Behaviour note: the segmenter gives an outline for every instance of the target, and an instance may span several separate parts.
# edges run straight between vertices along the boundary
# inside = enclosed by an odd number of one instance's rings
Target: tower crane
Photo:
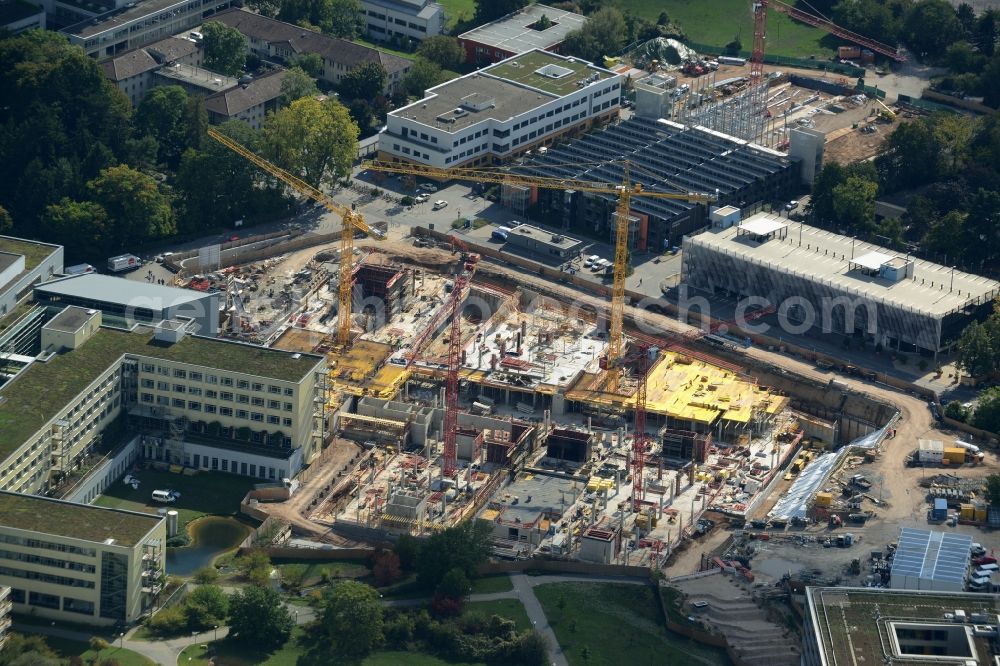
[[[605,365],[607,369],[606,378],[608,390],[617,394],[619,388],[622,356],[624,352],[623,327],[625,280],[628,260],[628,225],[631,197],[641,197],[675,199],[704,203],[714,201],[718,198],[708,194],[644,190],[640,184],[632,182],[630,176],[630,163],[625,160],[623,179],[621,183],[604,182],[570,178],[539,177],[481,168],[441,168],[418,164],[377,161],[365,161],[362,166],[376,171],[421,176],[442,180],[459,180],[476,182],[526,186],[560,190],[570,190],[617,195],[618,199],[615,214],[615,256],[611,298],[608,353]]]
[[[338,318],[336,344],[338,348],[345,349],[350,346],[352,295],[354,280],[354,233],[359,231],[381,240],[385,235],[369,227],[361,213],[337,202],[315,187],[257,155],[241,144],[212,128],[206,131],[210,137],[281,181],[299,193],[319,203],[331,212],[340,216],[342,220],[342,226],[340,244],[340,269],[338,295]]]

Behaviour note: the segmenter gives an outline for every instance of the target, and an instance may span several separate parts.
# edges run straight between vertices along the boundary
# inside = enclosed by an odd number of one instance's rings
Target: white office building
[[[418,40],[441,34],[444,30],[446,17],[442,6],[432,0],[362,0],[361,4],[364,10],[366,23],[366,33],[369,38],[381,41],[389,41],[394,38],[407,38]]]

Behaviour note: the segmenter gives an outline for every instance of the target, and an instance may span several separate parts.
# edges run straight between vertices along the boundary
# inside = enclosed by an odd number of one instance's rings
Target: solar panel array
[[[891,572],[893,577],[900,576],[928,579],[937,581],[964,584],[965,576],[968,570],[972,537],[965,535],[910,528],[902,528],[898,542],[898,547],[893,560]]]
[[[543,177],[572,178],[602,182],[619,183],[623,180],[623,160],[629,160],[632,166],[630,174],[632,181],[641,184],[645,190],[668,192],[686,191],[713,194],[718,190],[722,197],[788,169],[790,164],[788,159],[762,150],[738,139],[697,128],[679,128],[646,118],[635,117],[550,149],[513,168],[515,172]],[[682,200],[638,198],[632,200],[632,208],[639,212],[668,219],[697,205]],[[610,200],[612,195],[601,195]]]

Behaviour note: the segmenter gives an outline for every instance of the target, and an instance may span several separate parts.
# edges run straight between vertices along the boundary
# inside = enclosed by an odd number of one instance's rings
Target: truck
[[[864,475],[858,474],[852,476],[849,480],[850,485],[865,490],[871,489],[872,483],[866,479]]]
[[[66,275],[79,275],[96,272],[96,270],[91,264],[77,264],[65,268],[63,272]]]
[[[117,273],[133,270],[139,268],[142,264],[142,260],[137,256],[133,254],[122,254],[108,259],[107,266],[109,271]]]

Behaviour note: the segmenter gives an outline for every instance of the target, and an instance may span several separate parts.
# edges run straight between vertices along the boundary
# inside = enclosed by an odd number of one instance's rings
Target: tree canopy
[[[379,63],[373,62],[366,62],[358,65],[342,77],[339,87],[340,95],[347,100],[359,99],[370,100],[382,93],[388,80],[386,69]]]
[[[157,161],[175,171],[179,164],[181,156],[187,148],[199,146],[207,125],[207,116],[202,98],[197,96],[189,96],[181,86],[159,86],[149,91],[142,100],[135,112],[135,127],[140,134],[151,136],[157,145]]]
[[[306,97],[315,96],[319,94],[319,90],[313,77],[300,67],[292,67],[286,72],[281,84],[281,90],[280,105],[286,106],[299,99]]]
[[[248,44],[247,38],[237,29],[217,21],[208,21],[202,25],[204,56],[204,66],[208,69],[229,76],[238,76],[246,63]]]
[[[345,107],[333,98],[322,102],[314,98],[303,98],[268,116],[260,135],[260,148],[265,157],[282,168],[301,177],[313,186],[335,182],[344,178],[348,175],[357,152],[358,128]]]
[[[1000,433],[1000,387],[995,387],[984,390],[979,394],[977,404],[972,414],[970,421],[973,426],[979,428],[995,433]]]
[[[583,27],[566,35],[562,45],[563,52],[595,63],[601,63],[604,55],[612,55],[617,53],[625,46],[628,35],[628,30],[624,15],[615,7],[605,7],[594,13]]]
[[[992,377],[1000,374],[1000,303],[995,303],[994,312],[984,323],[974,322],[967,326],[959,339],[957,353],[957,363],[960,368],[969,375],[975,377]]]
[[[420,97],[424,95],[426,90],[444,81],[444,75],[440,66],[422,57],[417,57],[413,65],[404,79],[404,86],[409,94]]]
[[[456,569],[463,573],[468,580],[476,577],[479,565],[487,559],[490,534],[489,526],[479,521],[470,521],[434,534],[430,538],[421,549],[421,556],[417,562],[418,580],[426,587],[432,589],[437,587],[451,570]]]
[[[354,581],[343,581],[333,586],[324,596],[323,624],[329,635],[334,652],[342,657],[357,659],[363,657],[382,644],[384,640],[383,629],[383,612],[379,594],[373,587]]]
[[[458,41],[455,37],[443,35],[436,35],[423,40],[415,53],[445,69],[455,69],[464,62],[465,53]]]
[[[359,37],[365,30],[364,10],[359,0],[282,0],[279,18],[284,21],[301,25],[306,24],[317,27],[324,33],[349,40]]]
[[[279,593],[269,587],[251,585],[233,594],[229,601],[230,619],[230,629],[240,643],[266,650],[274,649],[284,644],[288,639],[293,628],[293,620]]]

